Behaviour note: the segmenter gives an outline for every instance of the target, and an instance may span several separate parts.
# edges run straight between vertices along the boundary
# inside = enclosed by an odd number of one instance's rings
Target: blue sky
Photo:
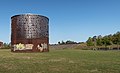
[[[1,41],[9,43],[10,42],[11,34],[11,16],[18,14],[30,13],[43,15],[48,17],[50,20],[49,25],[50,43],[57,43],[58,41],[67,40],[71,40],[79,42],[84,41],[86,41],[91,35],[91,37],[95,35],[100,35],[105,36],[103,35],[113,34],[120,30],[120,0],[0,0],[0,39]]]

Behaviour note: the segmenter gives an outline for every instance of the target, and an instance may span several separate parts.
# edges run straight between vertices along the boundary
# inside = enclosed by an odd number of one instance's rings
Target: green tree
[[[62,40],[61,44],[65,44],[66,43]]]
[[[61,44],[59,40],[58,44],[60,45]]]
[[[4,49],[10,49],[11,45],[10,47],[10,43],[8,44],[9,43],[4,43],[3,46]]]
[[[117,45],[117,46],[119,50],[120,40],[120,32],[117,32],[117,33],[113,35],[113,43]]]
[[[94,46],[94,43],[91,37],[89,37],[87,41],[86,40],[87,46]]]
[[[96,42],[97,47],[98,46],[102,46],[103,45],[102,40],[101,38],[98,38]]]

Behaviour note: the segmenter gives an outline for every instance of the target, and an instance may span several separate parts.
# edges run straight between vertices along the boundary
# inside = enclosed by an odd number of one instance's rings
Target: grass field
[[[51,50],[50,52],[42,53],[13,53],[9,51],[11,50],[0,50],[0,73],[120,73],[120,51],[101,51],[83,50],[73,50],[68,49],[70,50]]]

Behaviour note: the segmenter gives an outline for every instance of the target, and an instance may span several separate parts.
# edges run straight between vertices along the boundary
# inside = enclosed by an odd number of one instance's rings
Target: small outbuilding
[[[0,48],[4,47],[3,46],[3,42],[0,41]]]

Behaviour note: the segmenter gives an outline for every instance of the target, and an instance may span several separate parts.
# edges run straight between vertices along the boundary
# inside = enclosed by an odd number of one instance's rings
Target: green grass
[[[13,53],[9,51],[11,50],[6,49],[4,50],[0,50],[0,73],[120,73],[120,51],[101,51],[83,50],[51,50],[50,52],[42,53]]]

